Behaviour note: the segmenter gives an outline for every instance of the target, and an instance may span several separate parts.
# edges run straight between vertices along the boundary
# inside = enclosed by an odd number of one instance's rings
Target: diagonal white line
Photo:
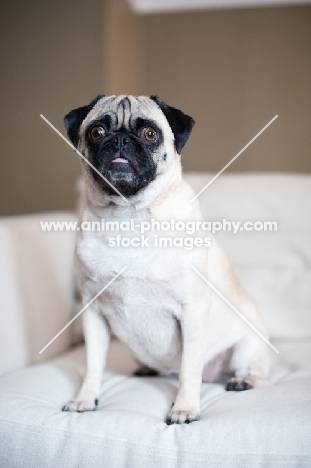
[[[243,314],[236,309],[216,288],[193,266],[191,268],[212,288],[214,292],[215,292],[234,310],[251,328],[269,345],[276,353],[280,352],[268,341],[264,335],[245,318]]]
[[[242,150],[227,163],[220,172],[213,177],[207,184],[189,201],[192,202],[215,181],[232,163],[250,146],[267,128],[278,118],[278,114],[272,119],[270,120],[268,124],[267,124],[262,128],[260,132],[258,132],[254,138],[245,146],[244,146]]]
[[[122,270],[113,277],[101,290],[101,291],[96,294],[90,302],[83,307],[70,322],[68,322],[66,326],[55,335],[54,338],[38,353],[40,354],[52,344],[63,332],[64,331],[87,309],[97,298],[100,295],[116,280],[118,276],[120,276],[127,267],[126,265]]]
[[[82,153],[78,151],[70,141],[66,138],[50,123],[48,119],[46,119],[41,113],[40,116],[58,135],[81,157],[106,183],[112,187],[115,192],[125,201],[129,203],[129,201],[107,180],[82,154]]]

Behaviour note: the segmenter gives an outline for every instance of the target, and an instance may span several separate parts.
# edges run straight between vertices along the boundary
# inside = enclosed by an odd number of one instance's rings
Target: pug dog
[[[166,424],[183,424],[198,420],[200,416],[200,390],[202,382],[214,382],[225,372],[232,372],[225,388],[230,391],[246,390],[261,384],[267,379],[269,365],[267,345],[206,283],[197,273],[201,274],[266,337],[266,330],[254,303],[242,288],[225,254],[213,237],[208,248],[201,245],[189,250],[180,247],[156,248],[154,244],[137,248],[111,247],[108,242],[112,232],[79,230],[76,236],[75,263],[84,305],[88,304],[110,280],[123,271],[83,312],[83,323],[86,348],[86,371],[83,383],[78,395],[64,406],[62,410],[83,412],[96,409],[99,401],[101,384],[110,337],[114,335],[128,345],[141,367],[137,375],[179,374],[179,386],[175,401],[166,416]],[[195,192],[182,178],[181,151],[190,135],[194,122],[191,117],[165,103],[158,96],[99,96],[88,105],[71,111],[64,118],[67,134],[73,144],[93,166],[81,159],[84,185],[79,222],[123,221],[134,219],[135,225],[152,220],[201,221],[202,217],[197,199],[191,202]],[[160,233],[152,232],[153,240]]]

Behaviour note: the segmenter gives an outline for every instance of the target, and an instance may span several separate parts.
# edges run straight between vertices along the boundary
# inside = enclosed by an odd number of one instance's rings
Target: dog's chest
[[[180,305],[169,293],[164,286],[159,283],[127,277],[123,278],[110,288],[102,302],[103,312],[114,334],[129,346],[136,358],[142,363],[163,372],[175,372],[179,369],[181,350],[181,339],[179,323],[175,315],[180,315]]]
[[[78,246],[78,257],[89,277],[93,279],[95,287],[94,295],[118,273],[126,266],[126,270],[108,288],[101,296],[102,312],[108,321],[113,333],[130,347],[133,353],[140,362],[163,372],[175,372],[179,370],[181,351],[181,334],[178,320],[182,312],[183,304],[188,301],[189,291],[189,266],[185,262],[183,249],[158,249],[151,246],[134,248],[116,247],[110,248],[109,243],[109,236],[117,236],[112,233],[105,233],[95,238],[86,236]]]

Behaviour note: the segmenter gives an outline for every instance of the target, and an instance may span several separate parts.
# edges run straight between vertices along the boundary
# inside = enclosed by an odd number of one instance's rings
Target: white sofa
[[[111,343],[107,368],[104,377],[98,411],[81,413],[61,412],[62,405],[78,391],[84,371],[84,350],[82,344],[71,347],[77,336],[77,324],[70,326],[43,354],[38,353],[70,319],[75,312],[72,301],[72,261],[74,234],[66,232],[42,232],[38,223],[43,220],[74,220],[73,213],[54,213],[1,219],[0,227],[0,467],[131,467],[136,468],[175,467],[311,467],[311,177],[302,175],[262,174],[223,174],[200,197],[205,220],[261,221],[278,221],[278,232],[224,232],[216,234],[232,261],[245,287],[256,299],[270,332],[271,339],[279,354],[271,350],[272,367],[269,386],[238,393],[224,391],[224,383],[202,384],[201,420],[188,425],[165,425],[164,420],[174,398],[178,383],[176,379],[167,377],[133,377],[132,372],[137,367],[125,346],[115,341]],[[187,178],[197,191],[210,180],[211,174],[187,174]]]

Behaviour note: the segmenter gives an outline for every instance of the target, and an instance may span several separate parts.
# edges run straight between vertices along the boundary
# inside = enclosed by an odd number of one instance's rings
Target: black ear
[[[181,151],[189,137],[192,129],[195,122],[194,119],[175,108],[168,105],[156,96],[154,95],[150,96],[150,98],[157,103],[160,108],[164,114],[173,132],[175,139],[175,144],[178,155]]]
[[[80,126],[87,115],[90,111],[95,105],[104,95],[98,95],[90,104],[73,110],[68,113],[64,118],[64,122],[67,132],[69,138],[75,147],[78,146]]]

